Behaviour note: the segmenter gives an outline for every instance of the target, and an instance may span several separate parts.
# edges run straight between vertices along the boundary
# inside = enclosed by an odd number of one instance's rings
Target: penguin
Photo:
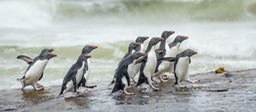
[[[90,66],[91,61],[89,57],[87,60],[83,60],[87,62],[84,63],[88,65],[85,66],[84,67],[88,66],[87,67],[89,68],[87,70],[89,71],[87,72],[86,73],[82,79],[78,84],[78,87],[82,87],[80,86],[88,88],[93,88],[97,86],[98,85],[89,85],[91,86],[87,85],[86,84],[86,83],[89,78],[90,72],[90,68],[91,64]],[[93,50],[99,47],[95,45],[85,45],[83,49],[82,50],[81,55],[89,55],[91,52]]]
[[[176,36],[176,37],[173,42],[168,45],[166,42],[165,47],[161,46],[163,47],[160,46],[160,49],[165,49],[161,55],[160,58],[167,57],[171,57],[175,58],[178,52],[180,45],[184,40],[188,39],[188,37],[187,36],[183,36],[180,35]],[[157,72],[153,75],[159,78],[161,82],[165,82],[169,81],[167,79],[163,79],[162,75],[164,74],[162,73],[168,72],[172,72],[174,62],[166,61],[163,62],[159,61],[158,60],[158,64],[159,64],[155,72]]]
[[[138,86],[142,84],[143,83],[148,83],[152,89],[156,91],[160,90],[160,89],[153,86],[152,83],[152,77],[155,71],[157,64],[157,59],[155,49],[156,44],[159,42],[164,40],[164,38],[154,37],[149,41],[149,43],[145,52],[146,53],[146,57],[145,55],[144,58],[139,59],[136,63],[137,63],[141,62],[141,66],[140,70],[139,79],[136,86]]]
[[[61,89],[60,94],[61,96],[64,92],[65,95],[65,93],[73,90],[74,93],[79,93],[77,92],[78,86],[78,82],[80,82],[84,76],[84,74],[88,73],[88,66],[86,62],[87,62],[86,60],[92,57],[90,56],[92,55],[85,54],[87,55],[81,54],[78,58],[76,62],[76,63],[73,64],[67,73],[63,80]]]
[[[43,90],[44,88],[41,84],[37,83],[42,79],[43,75],[43,72],[47,64],[50,59],[57,56],[56,54],[50,53],[55,50],[53,49],[43,49],[40,54],[40,55],[36,57],[33,59],[28,56],[24,55],[21,55],[17,56],[17,59],[19,59],[23,60],[29,65],[25,72],[24,71],[24,76],[22,78],[16,79],[21,81],[22,86],[21,90],[25,91],[24,88],[29,85],[32,85],[35,90]]]
[[[191,59],[190,59],[193,55],[197,54],[197,52],[193,50],[189,49],[187,49],[177,55],[174,63],[174,70],[175,80],[175,84],[173,85],[177,85],[179,87],[185,87],[180,85],[180,82],[184,80],[189,82],[194,83],[198,82],[198,80],[190,80],[188,71],[189,67],[190,62],[191,64]]]
[[[141,56],[145,56],[145,53],[140,52],[136,52],[122,60],[119,65],[117,69],[116,70],[115,74],[116,74],[115,84],[113,89],[111,93],[111,94],[119,90],[122,90],[126,95],[130,95],[135,93],[130,93],[125,89],[130,88],[130,79],[129,75],[131,71],[132,72],[130,67],[132,66],[130,65],[136,61],[135,59],[137,59],[141,57]],[[126,84],[125,82],[125,78],[127,82]]]
[[[137,47],[140,47],[141,43],[138,43],[132,42],[129,44],[128,51],[121,60],[118,65],[119,66],[122,61],[129,56],[136,52],[135,50],[139,48]],[[116,75],[115,73],[111,82],[108,86],[108,87],[115,83]]]
[[[146,36],[140,36],[138,37],[137,37],[135,41],[136,43],[140,43],[140,46],[136,48],[137,53],[138,52],[142,52],[144,48],[144,44],[143,43],[150,37]]]
[[[146,36],[138,36],[135,41],[137,43],[132,42],[129,44],[128,51],[125,56],[120,60],[122,60],[129,55],[133,54],[131,53],[139,52],[143,52],[144,45],[142,44],[150,37]],[[141,65],[140,64],[139,62],[138,64],[132,63],[130,68],[132,72],[129,75],[133,82],[136,83],[135,79],[134,79],[136,75],[139,71]],[[116,75],[115,74],[111,82],[108,87],[112,85],[113,83],[114,85]],[[138,59],[134,59],[136,60]],[[137,61],[133,61],[135,62]]]
[[[176,32],[174,31],[163,31],[161,37],[165,39],[164,40],[160,42],[159,51],[162,51],[157,53],[157,57],[158,59],[163,58],[168,56],[168,54],[166,54],[166,50],[169,50],[169,46],[168,46],[167,42],[166,42],[170,35],[174,34]],[[162,64],[162,60],[158,60],[160,61],[157,61],[157,67],[155,71],[157,74],[159,70],[158,69],[158,68],[161,63],[162,65],[163,66],[167,66],[165,65],[169,63],[164,63]]]
[[[135,81],[135,77],[138,73],[140,69],[141,65],[141,63],[132,63],[131,67],[132,69],[131,68],[132,72],[128,75],[130,75],[130,77],[134,83],[137,83],[137,81]],[[146,36],[141,36],[137,37],[135,41],[136,43],[140,43],[140,47],[139,45],[136,49],[136,52],[144,52],[144,44],[143,43],[150,37]],[[133,62],[135,62],[139,59],[134,59],[137,60]],[[140,58],[142,58],[141,56]]]

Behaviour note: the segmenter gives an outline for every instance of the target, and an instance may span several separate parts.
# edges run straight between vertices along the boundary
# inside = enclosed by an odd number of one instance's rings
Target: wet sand
[[[256,69],[248,69],[250,70],[232,71],[220,74],[208,73],[202,73],[193,75],[190,79],[196,79],[201,81],[196,84],[187,83],[186,81],[181,83],[189,88],[184,88],[178,90],[172,86],[174,79],[170,79],[169,82],[161,84],[156,84],[156,86],[161,88],[161,91],[155,92],[141,92],[134,88],[128,91],[135,91],[135,95],[129,95],[129,96],[118,93],[109,96],[111,89],[108,89],[106,85],[108,85],[111,79],[109,81],[101,81],[96,88],[82,94],[78,97],[74,98],[66,99],[62,97],[58,97],[60,90],[60,86],[45,87],[45,90],[39,91],[35,91],[31,89],[27,89],[24,93],[19,89],[5,90],[0,90],[0,111],[17,111],[21,112],[26,111],[32,112],[47,111],[77,111],[122,112],[140,112],[145,111],[149,112],[162,111],[166,112],[169,111],[205,111],[224,112],[228,111],[232,112],[237,111],[244,111],[248,112],[252,111],[256,111],[255,105],[256,99]]]

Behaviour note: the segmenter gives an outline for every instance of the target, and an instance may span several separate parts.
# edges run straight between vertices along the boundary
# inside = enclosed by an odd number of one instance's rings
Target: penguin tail
[[[110,84],[107,86],[109,87],[116,82],[113,80],[112,80]]]
[[[124,90],[125,85],[124,84],[120,84],[116,83],[111,93],[111,94],[118,91],[119,90]]]
[[[18,78],[15,80],[20,81],[24,78]]]
[[[24,75],[22,78],[18,78],[15,80],[19,81],[22,81],[25,77]]]

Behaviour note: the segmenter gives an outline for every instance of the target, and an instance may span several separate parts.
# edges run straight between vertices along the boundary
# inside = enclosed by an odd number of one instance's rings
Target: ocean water
[[[0,89],[21,88],[21,83],[15,80],[21,77],[28,65],[24,62],[15,58],[19,55],[24,54],[35,58],[43,48],[54,48],[58,57],[51,59],[48,64],[44,72],[44,77],[39,83],[46,86],[55,85],[61,85],[63,79],[69,69],[76,60],[80,53],[84,45],[91,44],[99,45],[99,48],[92,52],[92,64],[89,82],[94,83],[102,81],[111,81],[113,75],[119,61],[126,52],[129,42],[134,41],[137,36],[147,36],[152,37],[161,35],[162,31],[167,30],[173,30],[177,32],[168,39],[169,44],[177,35],[186,35],[190,38],[181,44],[180,51],[189,48],[196,50],[200,53],[194,56],[190,65],[190,74],[208,72],[213,70],[218,67],[223,66],[228,70],[238,70],[256,68],[256,1],[252,0],[175,0],[151,0],[147,1],[139,0],[138,1],[132,0],[0,0]]]

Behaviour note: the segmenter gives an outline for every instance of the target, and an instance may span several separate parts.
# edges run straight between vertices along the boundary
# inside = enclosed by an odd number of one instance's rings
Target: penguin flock
[[[167,43],[168,38],[176,31],[163,31],[161,37],[152,37],[149,41],[147,46],[144,50],[144,42],[150,38],[146,36],[141,36],[137,37],[135,41],[129,44],[127,52],[123,57],[118,64],[116,69],[112,80],[109,86],[114,85],[112,89],[111,94],[121,90],[127,95],[131,95],[135,93],[131,92],[128,92],[127,89],[132,87],[131,83],[133,83],[137,88],[143,84],[148,84],[152,90],[157,91],[161,89],[153,85],[156,83],[162,83],[168,81],[168,77],[166,77],[165,73],[174,74],[175,80],[174,86],[176,86],[179,88],[184,87],[179,83],[184,80],[192,83],[196,83],[200,80],[191,80],[189,77],[189,73],[188,69],[191,62],[191,56],[192,56],[198,53],[191,49],[187,49],[179,53],[180,44],[189,37],[181,35],[176,36],[173,42]],[[93,88],[98,86],[96,85],[88,85],[87,82],[89,78],[90,72],[90,60],[91,56],[90,53],[99,46],[91,45],[86,45],[82,50],[76,61],[70,68],[66,74],[63,80],[59,95],[64,95],[70,92],[76,94],[83,92],[81,88]],[[17,59],[20,59],[26,62],[28,66],[24,73],[22,78],[18,78],[17,80],[21,81],[22,89],[24,92],[27,85],[32,85],[35,90],[43,90],[44,86],[38,83],[43,77],[43,72],[49,60],[57,55],[53,53],[54,49],[43,49],[39,55],[33,59],[25,55],[21,55],[17,56]],[[160,43],[159,48],[157,48],[157,43]],[[147,88],[141,88],[144,89],[149,89]],[[137,76],[139,78],[134,78]]]

